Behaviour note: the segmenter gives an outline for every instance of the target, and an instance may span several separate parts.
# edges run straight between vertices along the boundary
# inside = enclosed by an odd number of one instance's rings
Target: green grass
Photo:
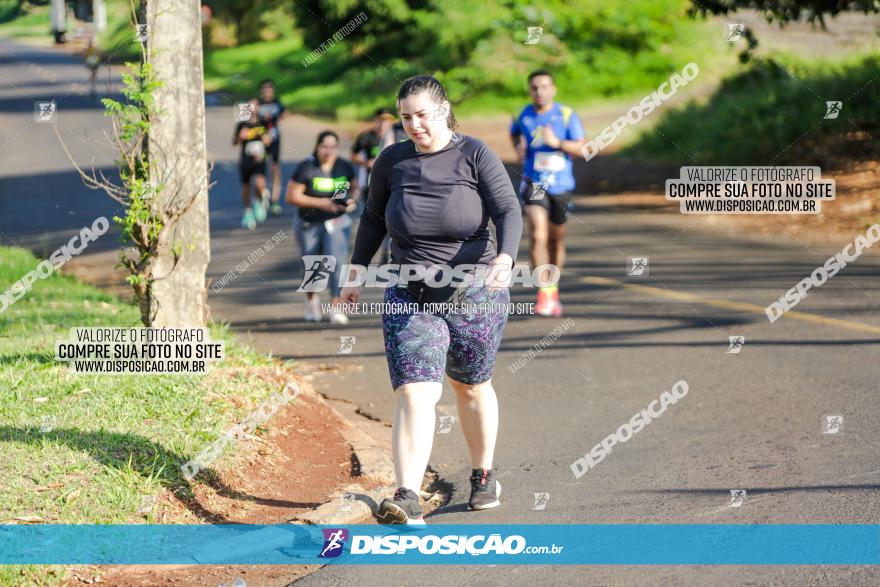
[[[279,96],[286,105],[298,112],[342,119],[368,118],[378,106],[392,107],[401,80],[425,71],[404,60],[392,60],[381,66],[368,63],[354,64],[341,46],[335,46],[306,68],[300,62],[311,52],[297,39],[282,39],[238,47],[212,50],[205,56],[205,84],[208,91],[221,91],[237,98],[255,95],[259,81],[265,78],[276,79]],[[717,69],[732,58],[720,50],[696,51],[704,29],[701,25],[689,30],[691,34],[673,54],[652,64],[645,57],[645,62],[625,67],[621,64],[603,64],[603,71],[566,67],[556,73],[556,82],[567,105],[582,106],[599,102],[640,98],[690,61],[698,58],[702,71]],[[517,71],[517,92],[488,80],[480,83],[474,67],[446,72],[428,72],[442,78],[460,116],[495,113],[513,113],[528,101],[525,78],[531,67],[514,66],[515,53],[511,53],[510,66]],[[494,66],[488,61],[479,67],[504,69],[501,55],[493,54]],[[620,66],[613,76],[606,68]],[[515,45],[511,51],[521,51]]]
[[[507,23],[499,23],[462,64],[447,71],[428,70],[414,61],[395,58],[377,60],[366,54],[357,56],[358,47],[344,42],[335,45],[307,67],[301,63],[314,47],[305,46],[298,35],[237,47],[212,49],[205,56],[206,89],[221,91],[236,99],[256,95],[258,81],[264,78],[275,78],[282,101],[297,112],[319,116],[343,119],[368,118],[378,106],[392,107],[400,82],[410,76],[425,73],[436,75],[445,85],[459,115],[511,113],[521,108],[527,100],[527,74],[540,66],[553,70],[564,102],[573,106],[582,106],[610,99],[640,98],[690,61],[697,60],[703,70],[716,69],[731,59],[727,46],[717,41],[717,24],[687,19],[683,14],[669,15],[666,32],[674,41],[656,41],[656,46],[633,54],[623,48],[603,47],[600,51],[578,46],[570,48],[553,37],[549,29],[541,45],[524,45],[525,28],[511,30]]]
[[[880,150],[880,112],[877,107],[880,90],[880,55],[868,54],[835,61],[803,61],[793,56],[778,56],[774,60],[764,59],[743,67],[723,82],[708,100],[691,102],[683,108],[664,114],[654,129],[648,130],[624,154],[674,162],[686,161],[691,165],[799,164],[827,164],[846,157],[855,158],[874,155]],[[843,100],[843,106],[838,118],[825,120],[826,101]],[[698,123],[700,132],[693,132]]]
[[[48,6],[28,6],[23,13],[15,14],[16,0],[0,0],[0,36],[11,38],[33,37],[42,36],[51,39],[51,29]]]
[[[207,48],[204,61],[206,90],[224,92],[232,100],[254,96],[261,78],[274,78],[278,84],[278,94],[288,106],[301,113],[344,120],[368,118],[377,106],[393,107],[394,97],[402,79],[427,72],[443,80],[460,116],[515,112],[526,102],[526,75],[535,68],[546,67],[553,71],[565,103],[578,107],[604,100],[638,98],[688,62],[698,57],[702,66],[723,58],[724,45],[717,42],[717,24],[691,19],[685,15],[686,1],[666,0],[658,4],[642,2],[628,8],[626,3],[591,8],[584,15],[555,3],[540,45],[525,45],[525,25],[530,23],[502,9],[503,17],[493,21],[472,51],[451,62],[437,57],[446,53],[441,45],[420,59],[395,58],[393,50],[371,56],[357,34],[335,45],[307,67],[300,62],[316,47],[302,43],[302,32],[282,9],[261,16],[261,30],[269,40],[231,48]],[[107,0],[108,28],[98,36],[99,46],[115,63],[139,59],[140,46],[133,39],[127,0]],[[27,7],[25,13],[0,26],[0,35],[6,30],[48,35],[48,16],[45,8]],[[437,71],[424,63],[447,62],[448,69]],[[443,17],[470,19],[470,15],[453,11]],[[588,34],[571,36],[581,26],[588,27]]]
[[[66,364],[54,361],[54,341],[67,338],[71,326],[141,326],[136,308],[68,276],[56,274],[42,281],[0,315],[0,463],[0,523],[9,523],[13,517],[36,516],[46,523],[156,523],[156,509],[145,514],[138,513],[144,496],[156,496],[165,489],[185,503],[192,495],[192,486],[181,476],[180,467],[279,389],[255,376],[255,369],[272,369],[274,361],[234,342],[227,328],[212,326],[212,338],[225,340],[227,358],[204,375],[71,375]],[[4,291],[15,281],[35,267],[40,260],[22,249],[0,247],[0,291]],[[0,566],[0,584],[31,584],[45,580],[50,584],[64,574],[59,569]],[[55,416],[54,430],[40,433],[42,418]],[[192,483],[211,482],[211,470],[198,475]],[[228,453],[209,467],[223,467],[230,457]]]
[[[135,32],[131,22],[131,6],[127,0],[107,0],[105,4],[107,9],[107,28],[98,35],[97,45],[112,63],[121,63],[129,61],[140,62],[141,54],[141,45],[135,38]]]

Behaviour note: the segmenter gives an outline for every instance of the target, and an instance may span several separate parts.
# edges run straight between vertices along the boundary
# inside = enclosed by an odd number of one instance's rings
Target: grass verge
[[[236,343],[226,328],[212,325],[212,338],[225,340],[227,358],[204,375],[71,375],[66,364],[54,361],[54,341],[67,338],[70,327],[86,326],[140,327],[137,309],[71,277],[57,274],[35,283],[34,288],[0,315],[0,463],[0,523],[157,523],[158,508],[149,507],[153,497],[161,494],[180,504],[182,513],[162,522],[198,522],[202,517],[191,503],[194,487],[182,477],[179,467],[279,390],[277,384],[256,374],[274,369],[276,362]],[[57,584],[66,578],[64,567],[0,566],[0,585]],[[36,266],[39,260],[26,250],[0,246],[0,291],[4,291],[15,281]],[[211,482],[211,470],[196,477],[192,483]],[[223,466],[230,451],[210,467]]]

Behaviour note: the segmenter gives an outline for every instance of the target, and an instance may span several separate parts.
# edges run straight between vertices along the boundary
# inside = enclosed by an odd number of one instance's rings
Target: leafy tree
[[[867,14],[880,12],[880,0],[692,0],[691,14],[704,16],[708,14],[723,15],[743,9],[753,9],[764,15],[768,22],[777,22],[781,27],[792,21],[805,20],[813,24],[817,23],[824,29],[826,16],[834,17],[842,12],[850,10],[862,11]],[[741,33],[748,46],[739,55],[740,62],[749,62],[758,44],[757,36],[747,26]]]
[[[880,1],[876,0],[693,0],[692,13],[704,15],[708,13],[719,15],[725,15],[730,12],[742,9],[753,9],[763,14],[771,22],[777,22],[783,25],[789,22],[804,19],[812,23],[817,22],[824,27],[826,16],[834,17],[842,12],[852,10],[861,11],[867,14],[880,12]]]
[[[214,17],[234,22],[235,26],[236,43],[240,45],[257,42],[261,39],[262,25],[260,18],[263,13],[271,10],[281,4],[280,0],[211,0],[209,4],[214,12]]]

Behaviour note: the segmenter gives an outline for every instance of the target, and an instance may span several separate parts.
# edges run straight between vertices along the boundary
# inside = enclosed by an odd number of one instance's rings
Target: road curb
[[[347,402],[327,399],[320,394],[315,393],[316,397],[335,415],[341,424],[340,432],[347,443],[351,445],[354,454],[359,464],[361,476],[371,482],[369,488],[359,483],[350,484],[337,488],[330,496],[332,500],[315,509],[294,516],[289,523],[323,525],[346,525],[366,522],[368,518],[372,518],[382,500],[396,489],[396,481],[390,447],[390,440],[381,439],[383,429],[391,430],[378,422],[372,421],[358,414],[356,406]]]

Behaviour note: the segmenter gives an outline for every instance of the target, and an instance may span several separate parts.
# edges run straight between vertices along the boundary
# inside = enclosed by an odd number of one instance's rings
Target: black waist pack
[[[460,283],[453,283],[443,286],[433,286],[426,284],[423,280],[408,282],[406,286],[407,291],[415,298],[415,302],[422,304],[429,303],[448,303],[459,293]]]

